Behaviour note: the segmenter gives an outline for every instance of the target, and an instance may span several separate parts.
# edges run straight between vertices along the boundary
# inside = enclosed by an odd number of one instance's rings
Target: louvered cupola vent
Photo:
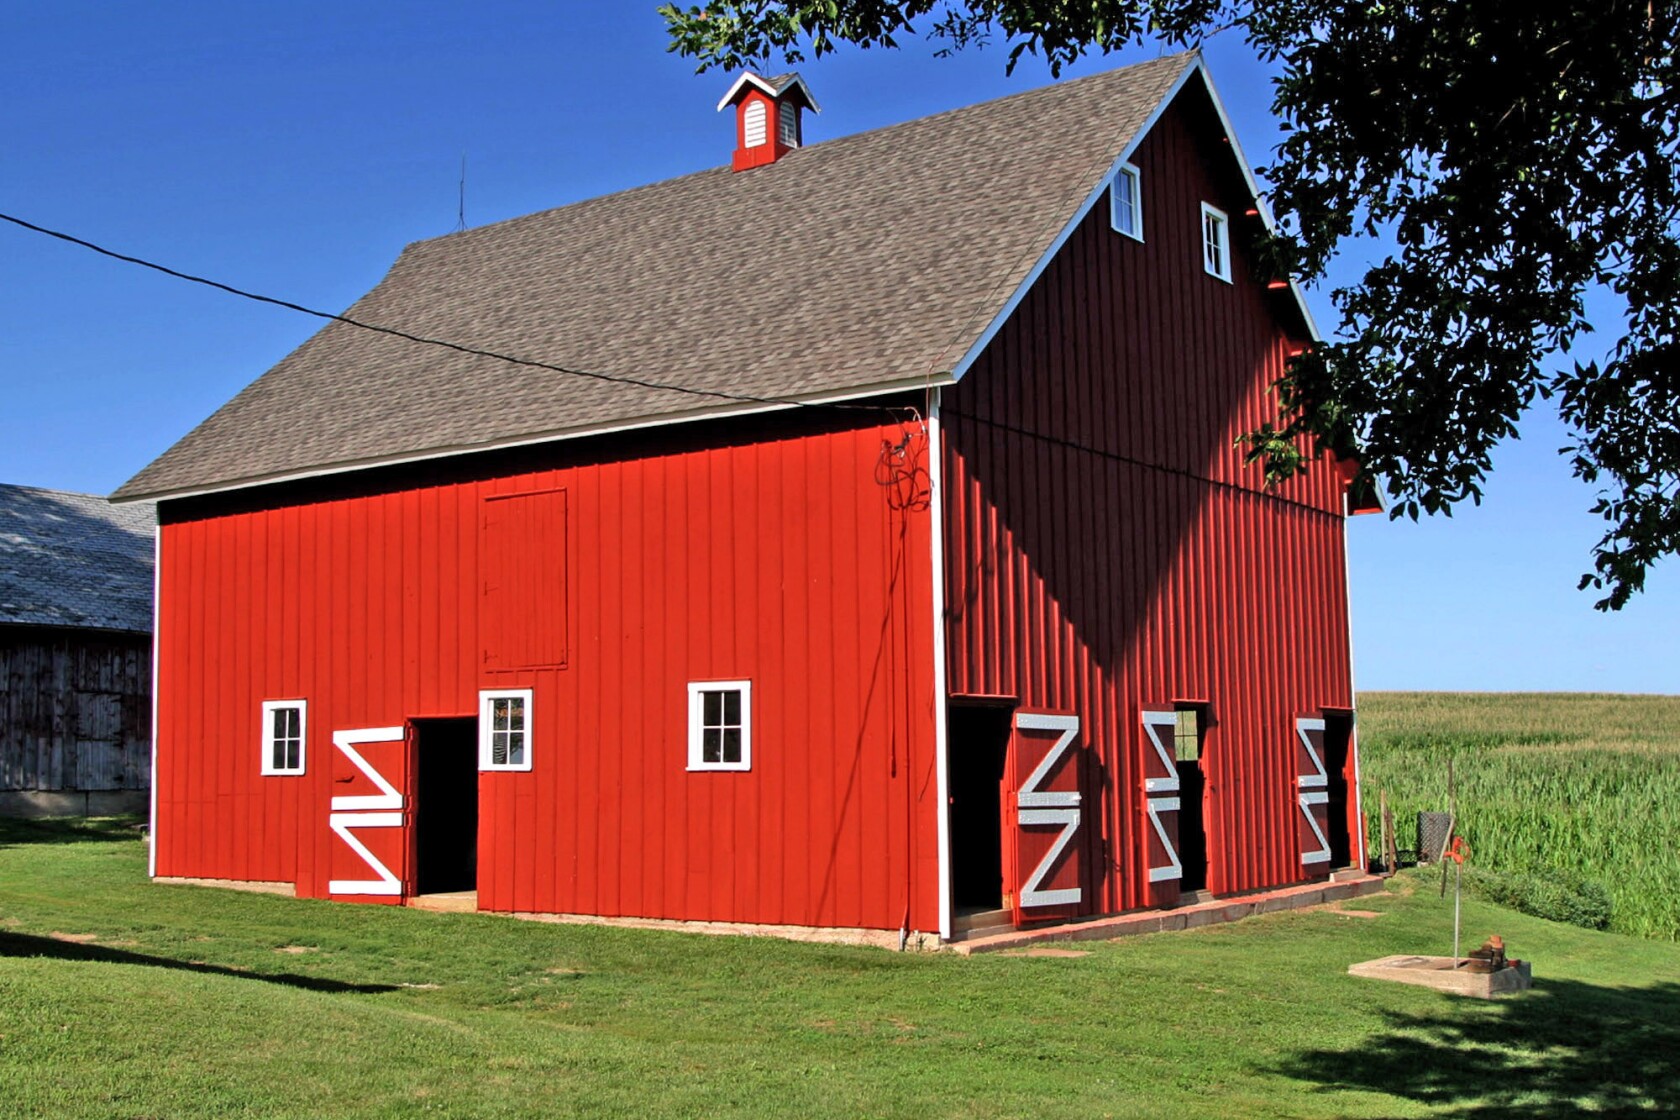
[[[796,72],[767,79],[746,71],[733,85],[718,105],[719,112],[732,105],[737,109],[737,146],[732,159],[733,170],[739,171],[772,163],[802,145],[802,111],[807,108],[815,112],[821,111],[803,80]]]

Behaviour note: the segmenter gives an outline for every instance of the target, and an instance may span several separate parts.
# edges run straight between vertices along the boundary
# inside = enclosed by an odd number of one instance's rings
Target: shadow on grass
[[[394,984],[360,984],[294,974],[277,974],[246,971],[204,963],[198,963],[45,937],[0,931],[0,958],[49,958],[70,961],[86,961],[145,966],[265,982],[318,992],[339,993],[380,993],[398,990]]]
[[[1490,1120],[1573,1115],[1680,1116],[1680,983],[1666,981],[1643,988],[1609,988],[1575,981],[1537,980],[1537,987],[1524,995],[1486,1002],[1455,998],[1426,1013],[1388,1012],[1386,1029],[1354,1051],[1308,1051],[1275,1071],[1331,1089],[1366,1090],[1396,1095],[1442,1110],[1441,1114]]]
[[[144,835],[145,827],[142,818],[131,816],[103,818],[51,818],[33,819],[0,817],[0,848],[25,846],[101,842],[135,841]]]

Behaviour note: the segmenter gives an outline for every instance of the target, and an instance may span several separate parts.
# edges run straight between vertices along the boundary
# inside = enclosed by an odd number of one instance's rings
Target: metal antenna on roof
[[[466,170],[466,154],[464,151],[461,160],[461,166],[459,184],[457,232],[467,229],[465,219],[465,192]]]

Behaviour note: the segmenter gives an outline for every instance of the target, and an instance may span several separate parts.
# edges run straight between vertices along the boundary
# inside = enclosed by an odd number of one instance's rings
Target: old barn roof
[[[358,320],[566,367],[775,401],[838,399],[945,380],[968,359],[1179,82],[1198,66],[1194,55],[1178,55],[803,148],[773,164],[738,174],[715,169],[411,245],[379,285],[345,314]],[[775,405],[604,382],[460,353],[332,322],[119,489],[117,499],[176,495]]]
[[[114,506],[101,496],[13,485],[0,485],[0,623],[65,626],[146,633],[152,629],[152,613],[155,507],[148,502]]]

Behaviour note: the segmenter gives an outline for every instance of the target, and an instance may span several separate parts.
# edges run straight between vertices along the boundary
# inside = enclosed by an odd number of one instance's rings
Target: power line
[[[257,293],[119,252],[65,232],[44,227],[2,212],[0,219],[25,229],[90,250],[105,257],[146,268],[180,280],[202,285],[239,297],[356,328],[474,356],[573,376],[642,388],[744,403],[876,412],[892,415],[916,410],[829,402],[812,402],[696,388],[621,375],[586,370],[511,355],[446,340],[424,336],[312,308],[294,302]]]

